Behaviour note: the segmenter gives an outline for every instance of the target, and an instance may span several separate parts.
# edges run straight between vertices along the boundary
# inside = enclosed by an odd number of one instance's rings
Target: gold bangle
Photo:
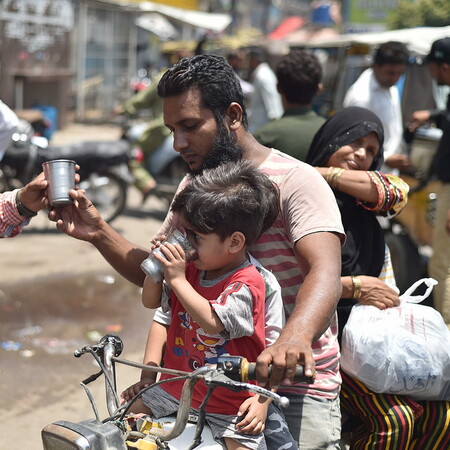
[[[346,169],[335,167],[330,167],[326,174],[325,178],[330,187],[334,189],[337,188],[339,179],[342,175],[345,170]]]
[[[331,184],[331,177],[334,167],[330,166],[328,169],[328,170],[325,176],[325,179],[330,186]]]
[[[361,285],[362,287],[361,279],[357,276],[351,276],[352,286],[353,284],[353,289],[352,298],[358,300],[361,296]]]
[[[337,189],[338,187],[339,180],[343,173],[344,173],[345,169],[341,168],[336,168],[335,171],[335,175],[333,181],[332,187]]]

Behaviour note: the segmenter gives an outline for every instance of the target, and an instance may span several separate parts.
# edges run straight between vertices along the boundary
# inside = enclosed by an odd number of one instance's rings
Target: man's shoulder
[[[372,69],[366,69],[356,80],[348,89],[345,95],[344,100],[344,106],[351,106],[351,104],[345,104],[351,100],[353,106],[362,102],[368,97],[370,90],[370,86],[373,78],[372,76],[373,72]]]
[[[263,135],[269,134],[273,132],[278,130],[280,126],[280,125],[284,123],[282,122],[284,118],[282,116],[282,118],[271,121],[258,128],[258,129],[253,132],[253,136],[257,139]]]
[[[270,177],[276,177],[280,180],[280,177],[292,176],[294,173],[303,176],[316,176],[318,173],[312,166],[293,157],[288,154],[272,148],[269,156],[259,168]]]

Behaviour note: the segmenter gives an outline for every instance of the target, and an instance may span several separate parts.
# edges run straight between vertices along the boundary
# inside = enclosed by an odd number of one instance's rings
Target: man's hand
[[[311,346],[312,345],[304,343],[294,337],[290,340],[284,341],[281,336],[274,344],[264,350],[258,357],[256,361],[256,371],[258,384],[270,389],[277,389],[281,383],[287,385],[291,385],[296,371],[296,365],[300,364],[304,366],[304,372],[307,377],[315,377],[315,363]],[[268,367],[270,363],[272,367],[270,378],[268,376]]]
[[[400,154],[394,154],[385,159],[385,164],[388,166],[393,168],[398,169],[401,171],[408,171],[412,168],[410,159],[408,155]]]
[[[67,234],[78,239],[90,242],[95,238],[96,234],[101,228],[104,223],[105,223],[100,214],[89,199],[85,195],[84,190],[71,190],[69,195],[73,198],[74,203],[62,208],[57,208],[49,212],[49,219],[55,222],[58,229]]]
[[[430,119],[430,111],[428,110],[420,110],[412,113],[408,128],[409,131],[413,132],[420,126]]]
[[[361,298],[358,300],[361,304],[374,306],[380,309],[384,309],[397,306],[400,304],[399,293],[390,287],[383,281],[375,277],[365,276],[358,276],[361,281]]]
[[[29,209],[36,212],[46,208],[46,202],[45,191],[48,185],[48,181],[46,180],[43,172],[41,172],[36,178],[21,189],[19,196],[21,202]]]

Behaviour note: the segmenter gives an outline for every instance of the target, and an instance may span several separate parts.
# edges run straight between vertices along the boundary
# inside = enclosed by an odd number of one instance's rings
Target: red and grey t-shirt
[[[240,355],[251,361],[255,360],[265,347],[265,282],[255,267],[247,262],[231,274],[214,280],[205,280],[201,278],[201,273],[192,262],[187,265],[186,277],[198,293],[209,300],[211,306],[218,315],[225,328],[223,332],[212,335],[201,328],[192,319],[176,296],[170,291],[171,324],[164,357],[165,367],[174,368],[180,370],[191,371],[207,363],[215,363],[220,354]],[[235,415],[243,401],[250,395],[247,391],[232,393],[224,388],[216,388],[208,403],[207,412]],[[198,382],[194,391],[192,406],[198,409],[206,394],[207,388],[203,382]],[[161,385],[165,390],[176,398],[180,398],[183,381],[175,381]],[[163,375],[163,379],[171,377],[167,375]]]

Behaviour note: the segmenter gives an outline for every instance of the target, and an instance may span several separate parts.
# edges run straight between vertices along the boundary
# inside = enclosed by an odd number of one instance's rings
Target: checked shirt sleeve
[[[18,213],[15,200],[17,190],[8,192],[0,193],[0,238],[7,237],[13,237],[20,233],[23,227],[27,225],[31,219],[25,218]]]

